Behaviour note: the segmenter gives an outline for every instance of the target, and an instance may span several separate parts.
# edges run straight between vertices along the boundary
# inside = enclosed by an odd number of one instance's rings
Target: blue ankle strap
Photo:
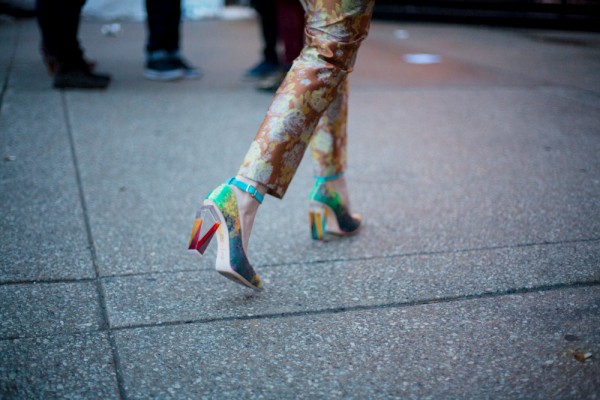
[[[244,182],[238,180],[233,177],[227,181],[227,184],[236,186],[238,188],[243,191],[247,193],[261,204],[263,203],[264,197],[254,186],[245,184]]]
[[[317,176],[316,178],[316,182],[318,183],[322,183],[328,181],[335,180],[341,177],[344,173],[343,171],[339,173],[334,175],[326,176],[320,176],[322,177]]]

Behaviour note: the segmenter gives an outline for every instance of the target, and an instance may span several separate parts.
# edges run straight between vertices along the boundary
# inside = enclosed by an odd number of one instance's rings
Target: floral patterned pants
[[[310,142],[316,176],[328,176],[343,172],[346,167],[346,131],[348,88],[347,78],[353,67],[360,44],[367,35],[369,28],[374,0],[305,0],[306,18],[305,45],[277,92],[262,124],[240,168],[238,174],[265,185],[271,195],[282,199]]]

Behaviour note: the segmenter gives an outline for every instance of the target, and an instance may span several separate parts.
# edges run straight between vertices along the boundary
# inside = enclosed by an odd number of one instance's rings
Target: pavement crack
[[[14,280],[10,281],[0,282],[0,286],[23,285],[33,284],[34,285],[50,284],[79,283],[84,283],[95,282],[97,278],[76,278],[70,279],[59,279],[27,280]]]
[[[4,101],[6,93],[8,90],[11,74],[14,63],[16,53],[18,45],[18,41],[20,28],[20,24],[17,28],[18,30],[15,36],[9,61],[6,71],[4,79],[2,83],[2,87],[0,91],[0,111],[2,111],[4,106]],[[8,152],[8,144],[3,142],[4,134],[1,134],[2,131],[0,131],[0,143],[2,146],[2,160],[10,160],[11,156]]]
[[[428,256],[455,254],[460,254],[472,252],[498,250],[544,246],[560,245],[593,242],[600,241],[600,238],[590,238],[586,239],[578,239],[558,241],[550,241],[534,242],[511,244],[492,246],[487,246],[449,250],[440,250],[422,251],[403,253],[397,253],[373,257],[356,257],[319,260],[304,262],[285,263],[263,264],[264,265],[257,264],[256,268],[266,268],[279,267],[299,264],[306,265],[338,262],[383,260],[385,259],[411,257]]]
[[[462,295],[406,301],[376,304],[345,306],[334,307],[312,310],[303,310],[275,313],[206,318],[190,319],[141,324],[133,324],[85,331],[69,332],[60,332],[42,335],[10,335],[0,338],[0,342],[31,339],[45,338],[69,334],[74,335],[95,333],[107,333],[109,341],[113,354],[113,360],[117,374],[117,378],[122,398],[125,398],[124,383],[121,371],[121,365],[114,333],[121,331],[126,331],[142,329],[168,327],[225,322],[263,320],[301,317],[323,315],[331,315],[343,313],[407,308],[433,304],[456,303],[481,299],[501,298],[506,296],[574,289],[585,288],[594,288],[600,286],[600,280],[597,280],[524,287]]]
[[[369,257],[355,257],[330,259],[309,261],[296,261],[288,263],[260,264],[255,265],[258,268],[271,268],[288,267],[292,265],[318,265],[330,263],[365,261],[373,261],[390,259],[455,254],[462,254],[472,252],[500,250],[541,246],[550,246],[583,243],[590,243],[600,241],[600,238],[588,238],[586,239],[578,239],[558,241],[549,241],[522,243],[493,246],[487,246],[449,250],[420,251],[407,253],[398,253],[381,256]],[[208,273],[213,271],[213,268],[187,268],[179,270],[159,271],[130,272],[119,274],[100,276],[98,271],[96,278],[55,279],[17,280],[0,282],[0,286],[27,284],[75,283],[89,282],[93,282],[98,279],[102,281],[124,278],[149,276],[160,275],[170,275],[182,273]],[[95,261],[95,253],[93,258]]]
[[[334,314],[362,311],[366,311],[403,308],[434,304],[451,303],[481,299],[498,298],[506,296],[523,294],[555,291],[560,290],[600,286],[600,280],[588,281],[566,283],[562,283],[551,285],[543,285],[532,287],[513,288],[504,290],[477,293],[473,294],[424,299],[411,301],[366,305],[343,306],[313,310],[295,311],[276,313],[208,318],[192,320],[168,321],[156,323],[142,324],[135,324],[110,328],[113,331],[120,331],[159,327],[178,326],[194,324],[206,324],[210,323],[240,321],[275,319]]]
[[[82,210],[83,218],[90,256],[95,275],[94,281],[96,282],[100,306],[102,313],[102,322],[103,326],[109,326],[108,314],[106,308],[105,294],[100,281],[100,274],[97,262],[97,255],[90,222],[89,216],[81,175],[72,127],[65,91],[61,91],[61,97],[70,150],[74,168],[76,181],[80,203]]]
[[[110,319],[106,303],[106,294],[103,286],[100,272],[97,260],[97,254],[92,231],[83,185],[73,132],[65,91],[61,91],[61,98],[71,154],[74,168],[79,197],[80,201],[91,260],[95,275],[94,281],[96,285],[99,306],[101,313],[101,330],[108,331],[108,339],[110,344],[119,394],[121,399],[126,399],[126,394],[123,375],[121,370],[119,357],[116,343],[110,329]]]

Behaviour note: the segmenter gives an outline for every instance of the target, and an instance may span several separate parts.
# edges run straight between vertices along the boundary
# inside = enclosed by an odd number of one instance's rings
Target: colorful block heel
[[[202,255],[203,255],[214,235],[221,224],[220,218],[212,206],[203,205],[200,210],[196,214],[196,216],[190,239],[189,248],[191,250],[197,250]]]
[[[340,174],[329,177],[319,177],[316,182],[310,195],[309,218],[312,238],[315,240],[325,240],[327,233],[344,236],[357,233],[361,226],[362,218],[359,214],[354,213],[350,213],[341,196],[327,184],[327,181],[339,178]]]
[[[222,275],[240,284],[258,291],[262,290],[262,282],[259,275],[255,273],[246,256],[242,243],[241,226],[236,197],[230,185],[234,185],[247,192],[258,201],[262,203],[262,195],[252,186],[247,185],[240,181],[231,178],[226,184],[221,185],[211,192],[204,201],[203,205],[197,213],[190,239],[189,248],[203,254],[215,233],[217,238],[217,248],[216,271]]]

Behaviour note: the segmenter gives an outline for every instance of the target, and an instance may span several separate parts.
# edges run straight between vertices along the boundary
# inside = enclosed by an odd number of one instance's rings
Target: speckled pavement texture
[[[284,200],[268,199],[259,211],[248,256],[265,281],[265,291],[256,294],[214,273],[214,243],[203,258],[186,250],[194,213],[205,194],[235,173],[271,99],[241,76],[258,58],[260,45],[256,20],[185,22],[183,31],[184,55],[205,72],[202,80],[159,83],[142,79],[144,24],[126,21],[115,37],[101,35],[102,22],[83,21],[80,35],[88,55],[115,79],[108,91],[54,91],[38,55],[39,38],[34,20],[1,21],[0,26],[0,151],[0,399],[599,399],[600,387],[600,34],[470,26],[375,22],[351,76],[348,180],[354,207],[366,220],[360,235],[320,244],[309,239],[307,197],[313,181],[309,158],[303,162]],[[407,64],[406,54],[440,55],[441,62],[429,65]]]

